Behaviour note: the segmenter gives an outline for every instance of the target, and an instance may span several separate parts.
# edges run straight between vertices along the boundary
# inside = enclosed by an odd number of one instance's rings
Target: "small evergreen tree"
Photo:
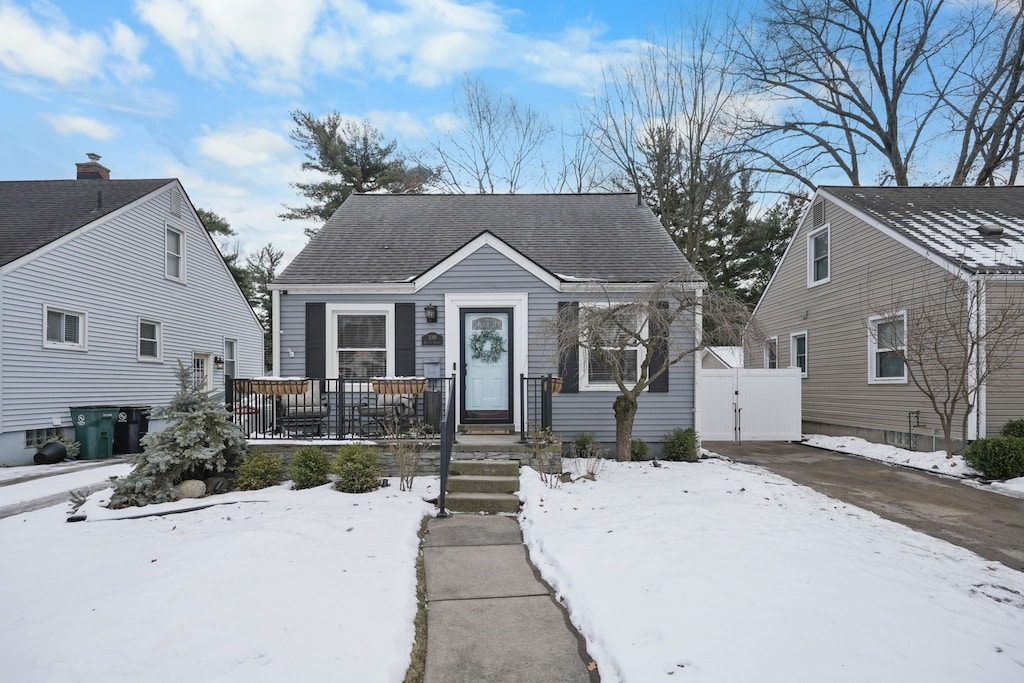
[[[154,411],[154,418],[170,420],[170,425],[162,432],[149,432],[142,440],[143,452],[136,456],[133,471],[115,487],[109,507],[120,508],[175,500],[174,486],[187,479],[204,479],[213,474],[233,473],[245,457],[247,445],[242,432],[222,405],[213,401],[192,376],[192,371],[180,363],[176,373],[180,387],[168,406]]]

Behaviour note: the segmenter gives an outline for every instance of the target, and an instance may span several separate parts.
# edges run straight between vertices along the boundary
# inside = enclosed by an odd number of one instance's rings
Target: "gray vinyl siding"
[[[177,389],[175,374],[179,360],[190,368],[193,351],[222,356],[224,337],[237,339],[238,370],[246,375],[262,374],[262,329],[223,263],[222,258],[185,202],[180,217],[170,215],[170,185],[122,212],[78,232],[67,242],[41,253],[2,275],[0,287],[3,339],[0,361],[2,387],[0,432],[47,427],[57,418],[64,426],[70,425],[69,405],[165,405]],[[87,351],[43,348],[43,305],[83,312],[87,317]],[[185,233],[185,282],[172,281],[164,277],[164,231],[167,223]],[[140,362],[137,358],[138,318],[160,321],[162,328],[162,362]],[[214,390],[223,389],[223,371],[213,370]]]
[[[310,302],[341,303],[378,303],[411,302],[415,304],[417,340],[429,332],[445,333],[444,294],[502,292],[527,293],[529,298],[528,347],[529,375],[559,374],[554,342],[545,330],[545,322],[556,314],[558,301],[599,301],[601,296],[584,296],[556,291],[490,247],[483,247],[452,268],[415,294],[401,295],[375,295],[289,294],[281,296],[280,315],[281,376],[305,375],[305,303]],[[693,426],[693,360],[687,360],[670,367],[669,393],[643,393],[634,429],[634,437],[653,442],[661,442],[665,434],[674,428]],[[594,432],[604,444],[614,444],[615,427],[612,405],[617,392],[584,391],[577,394],[557,394],[553,398],[554,429],[561,437],[570,439],[578,432]],[[424,361],[441,361],[443,375],[452,373],[452,359],[444,359],[444,346],[424,347],[417,341],[416,356],[417,373],[422,373]],[[438,307],[438,323],[426,324],[422,308],[431,303]],[[679,331],[684,343],[692,344],[692,320],[687,331]],[[513,406],[518,418],[519,406]]]
[[[922,427],[914,431],[925,436],[938,429],[941,448],[941,428],[926,398],[911,384],[869,384],[868,317],[889,311],[894,298],[908,297],[926,281],[931,282],[942,277],[944,271],[915,252],[860,221],[830,201],[825,204],[825,220],[830,226],[831,258],[831,281],[809,288],[807,284],[807,242],[812,212],[808,213],[756,311],[756,320],[766,337],[778,336],[780,368],[789,366],[790,334],[806,330],[808,376],[802,380],[803,421],[844,428],[897,431],[906,432],[908,412],[919,410]],[[750,345],[745,354],[747,367],[763,367],[763,349]]]
[[[986,388],[986,436],[995,436],[1007,421],[1024,418],[1024,339],[1009,342],[1010,346],[1005,350],[1010,350],[1015,345],[1009,365],[990,375]],[[989,320],[997,320],[1000,307],[1009,306],[1018,311],[1024,306],[1024,282],[1016,281],[1007,282],[989,281],[986,285],[987,290],[986,307]],[[1017,324],[1018,331],[1021,325]]]

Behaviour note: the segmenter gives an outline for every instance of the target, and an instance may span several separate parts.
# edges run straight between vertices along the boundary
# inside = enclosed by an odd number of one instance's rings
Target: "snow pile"
[[[520,489],[526,505],[520,518],[531,558],[568,607],[572,619],[587,640],[605,683],[620,681],[827,681],[831,682],[902,681],[1016,683],[1024,678],[1024,575],[945,542],[918,533],[754,467],[718,460],[693,464],[609,463],[597,482],[581,481],[553,490],[544,487],[535,472],[524,468]]]
[[[873,443],[857,437],[849,436],[828,436],[812,434],[804,436],[803,442],[807,445],[860,456],[867,458],[939,473],[955,477],[980,476],[979,472],[966,463],[962,455],[955,455],[948,459],[944,450],[929,452],[911,451],[888,445]]]
[[[0,486],[0,507],[33,501],[42,498],[98,484],[103,484],[109,477],[123,477],[132,471],[134,466],[125,462],[106,466],[83,468],[65,468],[61,474],[33,479],[28,481]],[[10,468],[11,469],[24,469],[28,473],[36,470],[36,467]],[[51,468],[55,466],[41,466]]]
[[[437,488],[437,478],[419,478],[414,493],[399,493],[397,485],[361,496],[340,493],[327,486],[296,492],[282,487],[229,494],[237,502],[184,513],[128,520],[67,524],[65,505],[0,520],[5,559],[0,565],[0,639],[4,644],[4,679],[26,683],[58,681],[152,682],[205,681],[348,681],[397,683],[403,680],[412,645],[419,524],[433,509],[420,498]],[[135,514],[217,501],[218,496],[132,510]],[[86,505],[97,505],[111,490],[95,494]]]

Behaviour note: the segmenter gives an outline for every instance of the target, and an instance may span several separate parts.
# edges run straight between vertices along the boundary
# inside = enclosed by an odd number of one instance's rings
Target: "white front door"
[[[512,378],[511,367],[513,336],[511,332],[513,312],[512,308],[490,309],[478,309],[461,309],[462,401],[461,422],[474,422],[503,423],[512,421]]]
[[[213,381],[210,354],[193,352],[193,383],[195,387],[202,391],[211,391],[213,387]]]

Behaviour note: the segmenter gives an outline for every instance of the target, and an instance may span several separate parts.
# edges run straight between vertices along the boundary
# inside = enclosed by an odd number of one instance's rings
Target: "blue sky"
[[[637,50],[650,30],[658,31],[692,2],[473,2],[466,0],[100,0],[53,2],[0,0],[0,79],[3,159],[0,180],[74,178],[74,164],[95,151],[116,178],[180,177],[194,204],[224,215],[240,235],[241,248],[249,252],[271,241],[291,258],[305,243],[302,223],[277,219],[284,203],[302,203],[288,183],[298,179],[301,157],[288,139],[293,108],[320,114],[333,110],[368,120],[408,149],[420,149],[451,110],[453,97],[463,73],[480,78],[491,88],[546,111],[555,126],[600,72],[601,63],[617,60]]]

